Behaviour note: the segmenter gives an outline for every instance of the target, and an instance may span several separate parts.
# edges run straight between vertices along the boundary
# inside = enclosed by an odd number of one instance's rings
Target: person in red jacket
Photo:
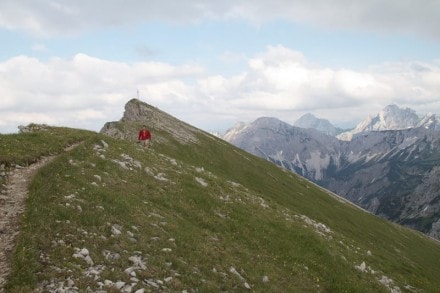
[[[144,125],[142,129],[139,132],[138,139],[142,144],[145,148],[148,148],[151,140],[151,134],[150,132],[145,125]]]

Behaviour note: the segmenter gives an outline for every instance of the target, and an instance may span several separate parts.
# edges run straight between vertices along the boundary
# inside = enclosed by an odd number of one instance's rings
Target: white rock
[[[155,288],[159,288],[159,285],[155,282],[151,280],[145,279],[144,281],[149,285]]]
[[[130,267],[124,270],[124,271],[127,275],[131,275],[131,274],[134,270],[134,268],[132,267]]]
[[[204,187],[207,187],[208,185],[208,184],[204,179],[199,177],[195,177],[195,179],[198,183]]]
[[[134,160],[132,163],[135,168],[142,169],[142,165],[140,161]]]
[[[168,283],[172,281],[173,277],[168,277],[164,278],[164,281]]]
[[[100,272],[95,269],[92,269],[88,272],[92,275],[100,275]]]
[[[138,268],[144,270],[146,269],[146,266],[144,261],[141,256],[130,256],[129,259],[133,264],[134,268]]]
[[[89,254],[89,252],[87,248],[82,248],[79,252],[80,254],[84,256],[88,256]]]
[[[119,236],[122,232],[120,231],[121,227],[118,225],[113,225],[111,229],[112,234],[116,236]]]
[[[366,270],[366,264],[367,263],[363,262],[358,266],[355,266],[355,268],[362,272],[365,272]]]
[[[114,284],[117,289],[120,289],[124,287],[125,286],[125,282],[119,281]]]
[[[121,287],[121,292],[126,293],[131,293],[133,288],[132,287],[131,285],[125,285],[122,289]]]
[[[84,259],[88,265],[89,264],[91,266],[95,265],[94,264],[94,263],[90,256],[88,255],[84,257]]]
[[[229,271],[234,274],[238,277],[239,277],[240,280],[245,281],[245,280],[237,270],[233,267],[231,267]]]
[[[67,196],[64,196],[65,199],[70,200],[75,198],[75,194],[71,194]]]
[[[268,283],[269,281],[269,277],[267,276],[263,276],[263,280],[262,278],[263,283]]]

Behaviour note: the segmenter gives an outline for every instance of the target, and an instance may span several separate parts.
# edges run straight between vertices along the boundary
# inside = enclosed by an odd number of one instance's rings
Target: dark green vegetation
[[[389,292],[390,288],[399,287],[402,292],[437,292],[440,287],[440,244],[421,234],[385,221],[325,192],[307,181],[268,162],[253,156],[203,132],[194,131],[195,142],[183,142],[162,128],[153,128],[154,145],[147,151],[135,143],[89,132],[55,127],[38,133],[0,136],[2,161],[10,164],[31,162],[48,153],[60,153],[57,159],[42,168],[32,182],[17,247],[13,259],[13,270],[6,288],[9,292],[21,292],[62,287],[76,287],[81,291],[102,289],[116,292],[116,281],[132,285],[133,292],[141,288],[157,291],[194,291],[205,292],[236,291],[272,292]],[[119,127],[136,134],[142,123],[127,122]],[[78,141],[84,142],[72,150],[62,152],[65,146]],[[80,249],[88,249],[82,255]],[[141,261],[136,264],[133,257]]]

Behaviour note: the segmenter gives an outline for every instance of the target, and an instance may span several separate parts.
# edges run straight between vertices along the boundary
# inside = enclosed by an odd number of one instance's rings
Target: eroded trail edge
[[[0,292],[4,292],[4,286],[11,269],[11,259],[15,246],[17,237],[20,230],[20,218],[25,209],[25,201],[28,196],[28,186],[39,169],[50,162],[58,156],[54,155],[52,156],[42,157],[39,161],[26,167],[17,167],[9,173],[6,185],[6,193],[0,195]],[[77,146],[79,144],[76,144],[66,148],[66,152]]]

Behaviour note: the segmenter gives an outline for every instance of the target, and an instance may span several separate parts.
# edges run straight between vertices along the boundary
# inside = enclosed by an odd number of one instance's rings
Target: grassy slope
[[[73,284],[82,291],[89,287],[95,291],[106,280],[136,284],[132,289],[160,287],[164,291],[198,290],[202,292],[244,290],[247,283],[256,292],[289,292],[312,291],[354,292],[389,292],[378,280],[385,276],[403,291],[407,285],[429,292],[434,292],[440,288],[440,245],[421,234],[390,223],[366,213],[351,205],[337,200],[306,181],[267,162],[252,156],[220,140],[204,134],[198,134],[199,143],[182,145],[166,133],[153,129],[155,137],[160,137],[150,151],[146,152],[135,144],[95,134],[83,133],[85,142],[70,152],[66,152],[41,170],[32,183],[20,237],[7,290],[14,292],[33,290],[37,285],[50,289],[53,283],[66,287]],[[135,267],[137,283],[123,271],[134,265],[128,258],[139,255],[147,267]],[[77,249],[88,248],[93,265],[73,256]],[[52,146],[53,136],[39,133],[34,135],[36,141],[41,140]],[[66,143],[76,132],[71,129],[59,138]],[[360,272],[355,266],[366,262],[366,272]],[[11,139],[0,136],[2,145],[9,145]],[[6,160],[20,160],[20,156],[6,155]],[[120,236],[112,233],[112,227],[121,231]],[[16,152],[27,146],[19,143]],[[150,285],[143,284],[141,280],[148,280]],[[107,257],[119,253],[119,258]],[[108,291],[112,285],[104,286]],[[121,161],[128,169],[121,167]]]

